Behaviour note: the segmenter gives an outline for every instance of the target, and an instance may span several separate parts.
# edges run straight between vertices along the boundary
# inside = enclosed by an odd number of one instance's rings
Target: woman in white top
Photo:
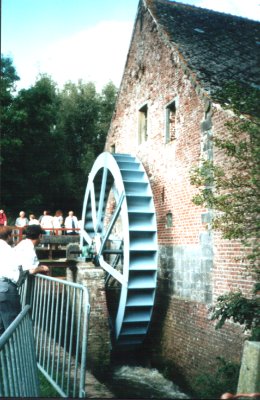
[[[19,227],[23,227],[27,226],[29,222],[24,211],[20,211],[19,216],[16,220],[15,223],[16,226]]]
[[[78,231],[73,229],[77,229],[78,227],[78,220],[76,216],[74,216],[74,212],[69,210],[68,215],[65,220],[65,228],[67,228],[66,233],[66,234],[73,235],[78,234]]]
[[[46,213],[42,218],[40,224],[43,230],[44,229],[46,233],[46,235],[50,235],[53,230],[53,216],[50,215],[49,211],[46,211]]]
[[[53,218],[53,226],[55,230],[55,234],[58,235],[62,235],[62,230],[61,230],[63,222],[63,215],[61,210],[57,210],[54,217]]]
[[[36,218],[34,214],[30,214],[29,217],[29,225],[38,225],[40,224],[38,220]]]

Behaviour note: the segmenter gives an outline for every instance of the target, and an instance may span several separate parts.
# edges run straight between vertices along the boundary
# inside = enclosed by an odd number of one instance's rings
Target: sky
[[[12,58],[15,67],[20,80],[17,84],[17,89],[28,88],[34,84],[40,73],[48,73],[61,89],[65,82],[71,81],[77,83],[80,79],[84,82],[94,82],[99,92],[111,80],[119,88],[130,43],[132,31],[137,11],[139,0],[2,0],[1,31],[1,53]],[[260,21],[260,0],[178,0],[178,2],[211,9]]]

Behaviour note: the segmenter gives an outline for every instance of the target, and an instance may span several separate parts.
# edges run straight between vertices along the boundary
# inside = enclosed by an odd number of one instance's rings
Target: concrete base
[[[260,392],[260,342],[250,341],[246,341],[244,345],[242,360],[240,371],[237,393],[255,393]]]
[[[106,302],[106,296],[104,282],[104,270],[101,268],[95,267],[92,263],[80,262],[73,269],[67,268],[67,280],[82,284],[88,288],[90,301],[90,309],[89,328],[88,339],[87,362],[87,368],[92,371],[95,375],[100,377],[106,373],[110,364],[110,334],[108,314]]]

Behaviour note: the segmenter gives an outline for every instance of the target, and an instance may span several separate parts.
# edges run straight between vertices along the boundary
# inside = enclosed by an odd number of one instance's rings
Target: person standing
[[[38,225],[40,224],[38,220],[36,218],[34,214],[30,214],[29,217],[29,225]]]
[[[45,213],[41,219],[40,224],[43,230],[44,228],[46,235],[50,235],[53,231],[53,216],[51,216],[49,211],[45,211]]]
[[[30,225],[24,230],[25,237],[22,241],[17,244],[13,249],[14,254],[16,259],[22,267],[22,272],[27,271],[31,274],[35,274],[41,272],[45,272],[50,271],[48,267],[44,265],[40,265],[38,258],[35,251],[35,247],[39,244],[42,236],[45,232],[40,225]]]
[[[15,241],[19,241],[22,240],[23,231],[23,227],[24,228],[29,224],[29,220],[28,220],[24,211],[20,211],[19,216],[17,219],[16,217],[15,226],[19,228],[18,230],[15,230],[15,235],[16,233],[15,240]]]
[[[74,230],[78,228],[78,220],[76,216],[74,216],[74,212],[69,210],[68,215],[65,220],[65,227],[67,230],[66,229],[66,234],[74,235],[79,233],[78,232]]]
[[[20,227],[24,227],[28,225],[29,221],[24,211],[20,211],[19,216],[17,219],[16,217],[15,226]]]
[[[40,224],[41,222],[41,221],[43,217],[43,216],[47,215],[47,210],[44,210],[42,216],[41,214],[38,220]]]
[[[53,218],[53,225],[55,232],[56,235],[62,235],[62,230],[61,230],[63,223],[63,214],[61,210],[57,210]]]
[[[0,227],[0,335],[3,333],[20,312],[21,310],[20,296],[18,292],[18,288],[22,283],[28,274],[36,274],[42,272],[48,272],[49,268],[44,265],[40,265],[34,248],[40,241],[41,236],[43,232],[39,225],[29,225],[25,231],[26,239],[22,240],[15,248],[10,247],[12,230],[10,227]]]
[[[18,292],[18,288],[16,284],[19,277],[19,271],[18,266],[15,262],[11,246],[12,240],[11,236],[12,234],[12,229],[7,226],[0,226],[0,336],[5,330],[17,316],[21,310],[20,299]]]
[[[1,209],[0,212],[0,226],[7,226],[7,218],[5,213],[3,209]]]

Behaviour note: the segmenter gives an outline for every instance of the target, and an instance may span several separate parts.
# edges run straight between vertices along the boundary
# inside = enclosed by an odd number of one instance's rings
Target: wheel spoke
[[[125,193],[121,193],[120,197],[115,210],[112,216],[109,224],[106,231],[102,236],[102,243],[99,252],[98,256],[99,256],[103,253],[104,247],[113,228],[116,222],[116,221],[120,214],[121,208],[123,201],[125,198]]]
[[[116,269],[120,261],[121,260],[122,260],[123,253],[122,244],[123,243],[121,240],[119,248],[113,252],[113,250],[110,251],[114,253],[110,253],[116,255],[114,261],[113,259],[112,265],[111,265],[113,269]],[[107,286],[109,281],[111,277],[111,274],[108,273],[105,280],[105,285]]]
[[[88,233],[84,230],[83,231],[82,229],[81,234],[86,242],[90,245],[92,244],[92,239]]]
[[[95,194],[94,183],[93,181],[91,187],[90,191],[91,207],[92,219],[93,223],[94,231],[97,232],[97,223],[96,206],[96,201]]]
[[[107,180],[108,169],[104,167],[103,171],[101,187],[100,194],[99,202],[98,207],[97,219],[96,224],[97,230],[99,233],[102,229],[102,222],[101,224],[102,218],[102,214],[104,206],[104,202],[106,190]]]
[[[99,259],[100,266],[104,269],[112,276],[124,286],[126,287],[127,286],[127,282],[125,278],[120,272],[115,269],[103,259],[103,257],[102,255]]]

